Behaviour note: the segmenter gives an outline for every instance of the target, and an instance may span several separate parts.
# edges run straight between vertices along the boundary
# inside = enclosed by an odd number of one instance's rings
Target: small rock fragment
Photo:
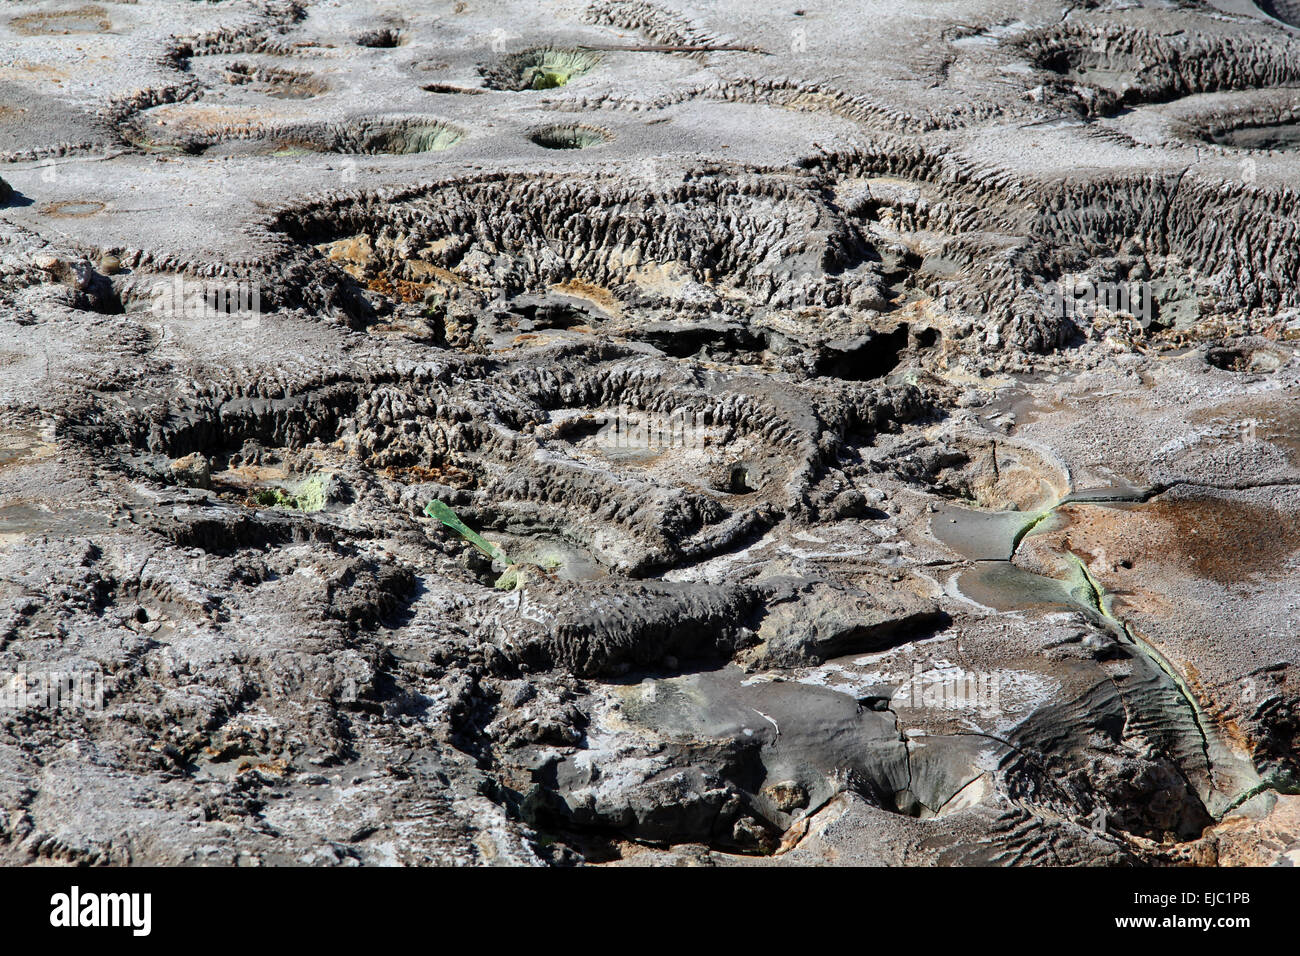
[[[178,483],[187,487],[206,488],[210,486],[210,464],[204,456],[196,452],[174,460],[170,465],[172,473]]]
[[[763,789],[763,793],[779,811],[786,813],[790,813],[797,809],[807,808],[809,800],[809,796],[805,788],[796,781],[788,780],[774,783]]]

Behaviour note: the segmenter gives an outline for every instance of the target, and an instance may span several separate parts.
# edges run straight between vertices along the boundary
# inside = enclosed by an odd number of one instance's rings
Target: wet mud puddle
[[[1170,512],[1188,511],[1184,521],[1197,522],[1196,510],[1207,506],[1195,500],[1152,501],[1157,489],[1121,485],[1072,491],[1052,505],[1028,512],[983,512],[948,504],[932,516],[931,535],[973,564],[953,576],[949,586],[962,598],[997,612],[1030,612],[1077,611],[1108,633],[1142,670],[1141,678],[1159,691],[1139,697],[1154,712],[1140,716],[1145,723],[1164,724],[1171,735],[1186,738],[1177,745],[1184,771],[1211,816],[1218,819],[1267,788],[1244,749],[1218,725],[1168,658],[1117,612],[1114,598],[1095,578],[1086,560],[1069,547],[1069,539],[1044,562],[1043,555],[1035,555],[1044,573],[1024,568],[1014,561],[1028,540],[1049,536],[1075,521],[1078,513],[1100,509],[1120,512],[1137,509]],[[1215,547],[1207,538],[1192,548]]]
[[[33,431],[10,431],[0,430],[0,468],[3,468],[47,457],[55,453],[56,449],[54,445]]]

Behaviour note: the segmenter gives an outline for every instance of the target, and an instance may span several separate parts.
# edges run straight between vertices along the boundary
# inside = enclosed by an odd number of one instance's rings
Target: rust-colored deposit
[[[1034,551],[1051,550],[1072,552],[1087,563],[1093,572],[1122,581],[1132,572],[1145,579],[1148,572],[1196,577],[1231,587],[1255,576],[1270,576],[1281,571],[1300,545],[1300,521],[1293,515],[1252,502],[1207,497],[1191,499],[1162,499],[1140,504],[1108,505],[1072,504],[1059,507],[1056,528],[1026,540]]]

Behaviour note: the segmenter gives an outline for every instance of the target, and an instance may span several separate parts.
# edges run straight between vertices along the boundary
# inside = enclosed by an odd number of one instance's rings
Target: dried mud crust
[[[1295,279],[1300,262],[1288,240],[1298,212],[1291,190],[1263,194],[1250,184],[1187,183],[1185,170],[1084,182],[1007,183],[995,172],[922,148],[899,146],[823,154],[805,161],[800,171],[708,166],[647,183],[634,177],[580,179],[496,174],[411,190],[334,199],[280,212],[269,228],[286,233],[388,300],[488,303],[501,298],[573,287],[598,321],[631,306],[647,319],[662,311],[705,318],[723,349],[745,361],[745,352],[805,351],[815,368],[840,359],[812,346],[819,327],[841,347],[899,330],[903,318],[999,354],[1050,351],[1089,333],[1052,304],[1051,286],[1072,276],[1102,283],[1150,283],[1154,298],[1147,338],[1175,342],[1190,328],[1267,329],[1279,312],[1297,307]],[[353,322],[366,320],[374,307],[345,278],[321,281],[308,307],[340,311]],[[603,131],[577,126],[547,129],[576,130],[598,143]],[[684,330],[676,349],[699,340],[701,331]],[[1238,120],[1232,129],[1244,135],[1263,127]],[[935,314],[973,317],[973,321],[935,321]],[[560,149],[579,143],[564,132]]]
[[[95,393],[63,417],[57,431],[98,456],[106,453],[123,473],[162,483],[176,480],[175,463],[198,456],[219,498],[246,500],[259,469],[304,477],[323,467],[339,475],[331,493],[359,508],[362,496],[414,530],[422,525],[423,497],[445,497],[487,526],[524,528],[564,539],[585,549],[601,566],[635,578],[724,551],[788,516],[851,515],[867,505],[846,483],[826,482],[840,460],[878,432],[932,413],[922,391],[911,385],[782,385],[749,373],[717,371],[700,378],[667,361],[610,345],[558,344],[515,359],[462,358],[450,352],[424,365],[360,361],[347,373],[322,369],[291,380],[259,370],[208,384],[184,398],[168,387],[151,390],[141,381],[126,404],[110,392]],[[691,448],[624,448],[607,437],[629,418],[671,415],[691,422]]]
[[[296,2],[165,5],[142,2],[15,11],[0,80],[0,676],[22,668],[91,668],[104,676],[104,712],[24,707],[0,711],[0,859],[21,863],[603,864],[1202,865],[1294,859],[1300,841],[1300,678],[1294,665],[1300,308],[1294,115],[1300,40],[1269,21],[1176,9],[971,9],[960,24],[889,11],[868,54],[840,11],[760,11],[637,1],[590,3],[565,20],[524,4],[499,12]],[[1052,290],[1066,283],[1150,285],[1149,323],[1101,307],[1059,311]],[[174,285],[255,285],[261,312],[154,308]],[[93,76],[65,49],[94,37],[106,54]]]

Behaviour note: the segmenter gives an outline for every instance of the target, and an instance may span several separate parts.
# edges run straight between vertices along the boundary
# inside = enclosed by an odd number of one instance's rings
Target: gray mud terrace
[[[0,5],[0,725],[0,862],[118,864],[1272,865],[1300,864],[1300,8],[1294,0],[1072,5],[1055,2],[450,2],[67,0]],[[57,672],[98,680],[103,702],[43,704],[15,692]],[[1142,298],[1059,295],[1059,289],[1143,289]]]

